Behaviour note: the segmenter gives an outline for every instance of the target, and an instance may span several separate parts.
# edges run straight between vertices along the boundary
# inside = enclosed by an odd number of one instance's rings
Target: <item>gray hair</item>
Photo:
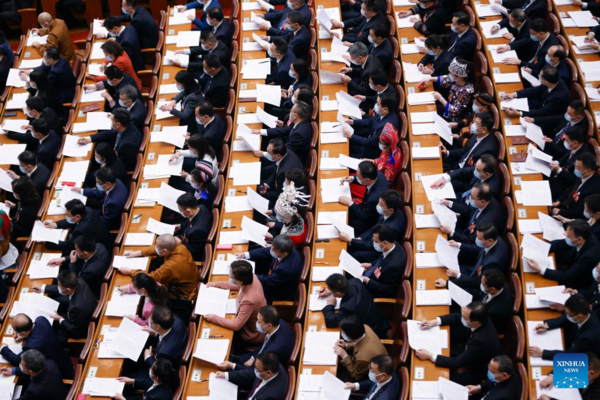
[[[46,360],[46,358],[40,351],[33,349],[25,351],[21,355],[21,359],[26,367],[28,369],[35,373],[40,372],[44,367]]]
[[[138,96],[137,94],[137,90],[131,85],[126,85],[119,91],[119,95],[124,95],[127,99],[135,102]]]
[[[357,42],[353,44],[352,44],[349,49],[348,51],[350,55],[354,58],[360,57],[364,57],[368,56],[368,50],[365,44],[361,42]]]
[[[510,14],[517,22],[524,22],[527,16],[524,10],[518,8],[513,10],[512,10]]]
[[[294,246],[293,242],[289,236],[285,234],[282,234],[276,237],[275,237],[272,243],[272,246],[277,249],[289,255],[293,252],[294,248]]]

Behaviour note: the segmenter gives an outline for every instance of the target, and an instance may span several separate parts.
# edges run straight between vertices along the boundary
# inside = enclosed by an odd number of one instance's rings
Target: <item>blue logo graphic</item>
[[[562,353],[560,354],[556,354],[553,359],[553,365],[554,369],[553,374],[553,383],[555,388],[586,388],[588,384],[588,357],[586,354],[576,353]]]

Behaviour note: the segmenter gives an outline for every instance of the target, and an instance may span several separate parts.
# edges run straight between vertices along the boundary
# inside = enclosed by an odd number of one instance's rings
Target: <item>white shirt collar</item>
[[[390,252],[394,250],[395,246],[395,243],[394,245],[391,249],[386,252],[383,252],[383,258],[385,259]]]

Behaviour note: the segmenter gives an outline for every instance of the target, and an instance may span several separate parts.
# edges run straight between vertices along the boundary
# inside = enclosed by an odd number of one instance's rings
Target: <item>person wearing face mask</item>
[[[211,54],[204,57],[203,62],[203,67],[204,73],[200,76],[198,84],[201,95],[215,107],[225,107],[227,103],[227,98],[229,90],[230,76],[230,72],[221,63],[218,57],[213,54]]]
[[[591,233],[591,228],[585,220],[578,219],[568,223],[564,235],[565,239],[554,240],[551,242],[550,253],[554,253],[556,260],[556,265],[560,267],[565,266],[561,269],[553,270],[545,266],[541,266],[538,262],[530,259],[528,262],[530,269],[548,279],[557,281],[559,285],[564,285],[569,288],[578,289],[584,289],[588,287],[593,270],[600,261],[600,250],[598,241]]]
[[[520,8],[521,4],[517,7],[506,7],[512,10],[506,19],[505,17],[491,28],[491,33],[494,34],[505,27],[509,32],[502,34],[505,39],[511,40],[511,49],[516,51],[519,59],[530,59],[534,50],[528,46],[530,35],[530,21],[524,11]],[[510,1],[515,1],[513,0],[504,0],[503,3]],[[515,0],[520,2],[523,0]]]
[[[173,59],[173,64],[188,69],[188,71],[192,72],[196,78],[200,77],[203,72],[204,67],[203,62],[205,57],[211,54],[216,55],[220,60],[222,65],[228,65],[231,60],[231,50],[210,31],[202,31],[200,38],[200,46],[193,46],[188,49],[175,51],[175,54],[183,54],[190,55],[189,62],[181,61],[178,59]]]
[[[1,370],[2,375],[7,376],[23,376],[23,372],[19,367],[22,354],[27,351],[33,349],[42,353],[46,358],[55,362],[63,379],[72,379],[74,370],[72,364],[68,355],[60,345],[57,337],[51,325],[46,317],[40,316],[33,321],[26,314],[20,313],[12,318],[10,324],[14,332],[13,338],[15,342],[22,345],[21,351],[17,353],[13,352],[14,346],[9,346],[5,344],[0,345],[0,355],[14,367]]]
[[[337,341],[334,347],[334,351],[340,359],[337,374],[338,379],[345,381],[359,381],[368,377],[369,371],[369,366],[373,358],[380,355],[387,355],[387,351],[378,337],[368,325],[364,325],[356,315],[351,315],[343,319],[340,323],[341,339]]]
[[[377,167],[378,170],[384,173],[384,175],[391,186],[395,182],[398,174],[402,168],[404,156],[401,149],[398,147],[399,141],[398,133],[395,127],[388,122],[384,127],[379,137],[379,147],[381,151],[381,155],[373,161]]]
[[[493,114],[493,105],[495,100],[493,98],[490,94],[483,92],[474,95],[472,110],[472,114],[468,112],[460,121],[448,123],[448,126],[455,132],[459,132],[452,135],[455,140],[452,146],[454,148],[458,148],[466,146],[469,140],[473,134],[470,127],[476,122],[477,115],[482,113]]]
[[[491,359],[488,367],[487,378],[477,385],[467,385],[469,396],[479,395],[488,400],[518,399],[521,395],[521,387],[523,383],[520,379],[519,375],[513,367],[513,363],[509,357],[505,355],[499,355]]]
[[[590,305],[590,309],[596,316],[596,317],[600,318],[600,264],[595,266],[592,272],[593,281],[590,287],[586,289],[579,289],[567,288],[564,292],[572,295],[579,294],[583,296],[587,300]],[[563,312],[565,311],[565,306],[559,303],[551,304],[551,308],[556,311]]]
[[[96,187],[82,189],[74,186],[71,190],[81,193],[87,197],[101,200],[99,206],[100,210],[100,217],[109,229],[119,229],[121,224],[121,215],[128,197],[128,190],[122,182],[115,177],[114,173],[110,168],[104,167],[95,172],[96,183]]]
[[[59,95],[61,103],[69,103],[73,101],[73,96],[75,95],[76,77],[75,77],[68,60],[60,56],[58,49],[55,47],[49,47],[43,51],[43,64],[33,70],[21,70],[19,74],[21,78],[24,78],[34,71],[44,71],[47,75],[47,79],[50,85],[51,90],[56,91]]]
[[[266,79],[266,84],[271,84],[278,85],[285,88],[293,84],[295,79],[290,76],[289,72],[291,68],[291,64],[297,59],[293,52],[289,50],[287,42],[280,37],[272,39],[270,47],[267,51],[269,57],[276,61],[271,63],[271,72]]]
[[[384,129],[388,124],[397,127],[401,126],[396,112],[398,104],[394,96],[386,93],[383,93],[377,96],[377,102],[374,108],[374,115],[369,117],[358,120],[349,119],[344,121],[355,129],[343,128],[343,136],[349,138],[350,146],[350,157],[374,160],[382,154],[380,146],[380,137]]]
[[[14,64],[15,55],[6,37],[4,32],[0,30],[0,92],[3,93],[6,87],[6,83],[10,70]],[[6,13],[0,9],[0,19],[6,22]],[[0,23],[0,29],[4,29],[2,26],[2,23]],[[19,14],[16,15],[20,18]]]
[[[130,112],[130,121],[141,133],[144,129],[145,120],[147,115],[147,110],[144,101],[137,97],[137,90],[132,86],[123,86],[118,92],[118,107],[114,108],[123,108]]]
[[[132,277],[132,283],[126,285],[120,286],[117,288],[121,295],[138,294],[144,297],[143,306],[140,315],[125,315],[124,317],[129,319],[143,327],[148,326],[148,320],[152,314],[154,307],[168,305],[168,294],[166,288],[164,287],[147,274],[142,272]]]
[[[262,39],[268,41],[277,37],[280,37],[284,39],[288,42],[288,51],[291,51],[297,58],[306,59],[310,48],[311,36],[307,27],[304,23],[304,18],[301,12],[295,10],[288,13],[286,25],[287,31],[281,35],[261,36]],[[263,50],[268,51],[268,44],[263,45]]]
[[[565,61],[567,54],[563,46],[559,45],[554,45],[549,48],[546,54],[545,59],[545,65],[550,65],[557,68],[559,74],[559,78],[568,83],[570,82],[572,77],[571,72],[568,65]],[[538,78],[540,71],[538,70],[530,70],[526,67],[525,70]]]
[[[45,106],[45,98],[33,96],[27,99],[23,111],[27,117],[29,124],[21,127],[29,132],[21,133],[13,131],[8,131],[7,135],[9,139],[15,140],[21,143],[27,144],[27,150],[29,151],[36,152],[40,143],[38,139],[34,138],[31,131],[33,121],[42,118],[49,131],[53,133],[58,139],[58,135],[62,134],[63,128],[59,118],[55,111],[51,108]]]
[[[61,147],[61,140],[54,130],[50,130],[49,124],[47,122],[44,118],[39,118],[31,121],[31,139],[28,144],[28,150],[33,151],[37,156],[38,163],[43,163],[50,171],[54,166],[57,155]]]
[[[448,35],[450,43],[448,51],[454,57],[461,58],[467,60],[471,60],[476,50],[477,37],[470,25],[470,19],[467,13],[461,12],[453,13],[451,27],[452,33]]]
[[[138,361],[136,364],[137,369],[130,373],[134,379],[148,379],[150,370],[155,362],[159,359],[168,360],[175,368],[179,367],[189,336],[187,328],[180,318],[174,314],[172,310],[166,306],[157,306],[153,308],[151,315],[148,319],[148,327],[142,329],[151,333],[148,343],[149,347],[145,349],[142,356],[143,362]]]
[[[96,143],[94,150],[94,159],[92,161],[84,182],[84,187],[95,187],[96,182],[95,177],[95,172],[104,167],[110,168],[113,172],[116,178],[125,184],[125,186],[129,186],[129,177],[125,166],[122,160],[118,157],[113,148],[114,146],[107,142]],[[90,199],[88,199],[87,205],[89,206],[94,204],[95,202]]]
[[[142,6],[138,4],[137,0],[122,0],[122,4],[121,9],[124,15],[118,16],[119,21],[124,22],[130,22],[130,26],[136,30],[140,41],[140,49],[156,48],[158,41],[158,32],[159,30],[155,20],[149,12]]]
[[[377,1],[371,0],[365,0],[360,6],[360,16],[353,18],[344,20],[343,23],[332,19],[332,29],[336,29],[343,28],[345,33],[341,39],[348,46],[353,43],[362,42],[365,46],[369,45],[370,30],[376,26],[381,26],[389,32],[389,24],[385,16],[380,9],[380,5]]]
[[[37,159],[35,153],[29,151],[25,151],[18,156],[19,164],[19,175],[11,170],[7,170],[7,174],[11,179],[16,180],[22,179],[23,180],[29,181],[37,192],[40,199],[42,198],[47,183],[50,176],[50,170],[43,164],[37,164]]]
[[[369,34],[367,38],[368,42],[367,44],[369,55],[373,56],[378,58],[383,66],[385,71],[388,71],[392,64],[393,52],[392,44],[388,38],[389,31],[389,27],[383,24],[377,24],[369,29]]]
[[[5,204],[9,207],[12,227],[11,243],[19,249],[24,244],[16,242],[18,238],[27,237],[31,235],[37,214],[41,205],[42,200],[31,181],[24,177],[20,177],[11,182],[12,189],[16,204],[9,200],[5,200]]]
[[[110,112],[120,104],[118,102],[119,98],[118,94],[125,86],[132,86],[136,90],[137,98],[143,101],[143,97],[136,82],[130,75],[123,72],[117,67],[113,65],[110,65],[105,68],[104,73],[106,77],[106,80],[93,84],[86,84],[83,86],[85,91],[95,91],[99,90],[104,91],[101,96],[105,99],[104,111]]]
[[[67,398],[67,390],[57,366],[55,362],[46,358],[42,353],[33,349],[22,354],[19,366],[22,374],[29,377],[28,384],[26,388],[22,393],[18,400],[27,400],[31,399],[38,400],[61,400]],[[8,370],[8,368],[3,368],[2,373]]]
[[[303,268],[303,262],[298,251],[294,248],[294,244],[288,235],[283,233],[273,239],[272,246],[253,250],[243,253],[236,254],[238,259],[247,259],[256,262],[256,275],[262,286],[267,303],[270,304],[276,301],[293,301],[297,296],[297,288]]]
[[[199,262],[204,260],[206,239],[211,228],[213,221],[212,213],[203,205],[199,205],[193,194],[186,193],[177,198],[176,202],[180,213],[186,218],[179,224],[175,225],[175,232],[174,236],[178,242],[184,244],[191,254],[195,261]]]
[[[204,168],[197,165],[202,161],[209,163],[211,167],[211,184],[216,185],[218,181],[218,169],[217,158],[215,152],[212,148],[207,140],[198,134],[194,134],[188,138],[188,150],[179,150],[170,158],[170,162],[173,162],[184,156],[182,170],[179,177],[174,177],[170,178],[169,182],[172,186],[182,190],[188,190],[190,181],[188,177],[190,171],[195,168]]]
[[[279,127],[290,124],[290,111],[295,103],[301,101],[309,105],[311,114],[311,118],[313,113],[315,93],[312,89],[312,76],[308,72],[308,67],[305,66],[305,61],[301,59],[294,61],[303,63],[306,69],[306,75],[297,74],[299,80],[301,76],[305,76],[303,81],[311,84],[311,85],[303,84],[297,84],[298,80],[287,90],[282,89],[282,97],[288,97],[283,103],[280,109],[275,107],[270,110],[270,113],[279,117],[279,121],[278,119],[275,124]],[[296,72],[298,70],[294,67],[293,67]]]
[[[509,285],[506,281],[505,274],[499,269],[493,268],[485,270],[481,277],[481,282],[479,282],[479,287],[473,298],[474,301],[481,301],[485,306],[491,321],[499,334],[503,334],[512,318],[513,297],[511,289]]]
[[[26,84],[26,89],[30,96],[26,101],[27,102],[35,97],[44,100],[38,111],[41,113],[46,110],[52,110],[56,124],[53,124],[55,131],[62,133],[62,124],[58,119],[58,114],[62,117],[66,114],[66,109],[60,100],[60,93],[54,90],[54,88],[48,80],[48,75],[45,71],[37,70],[33,70],[29,75],[29,80]],[[26,113],[30,119],[29,113]],[[32,107],[28,108],[32,111]],[[48,115],[44,116],[48,119]]]
[[[264,340],[264,334],[259,331],[256,326],[258,311],[267,304],[262,285],[257,275],[253,273],[251,264],[243,260],[236,260],[231,263],[229,281],[223,282],[210,282],[205,286],[210,287],[239,291],[238,297],[236,299],[237,313],[234,319],[225,318],[212,314],[205,315],[204,317],[207,321],[231,330],[235,331],[232,344],[232,354],[241,354],[249,344],[254,345],[260,345]]]
[[[598,239],[600,238],[600,223],[597,222],[600,220],[600,194],[595,194],[587,197],[584,202],[584,216],[588,221],[588,223],[591,227],[592,234]],[[560,222],[567,223],[571,221],[565,220],[558,219],[562,221]]]
[[[529,355],[533,357],[540,357],[544,360],[552,360],[556,354],[567,353],[578,353],[591,352],[595,354],[600,354],[600,341],[596,340],[600,331],[600,322],[595,314],[590,311],[590,305],[583,295],[579,294],[574,294],[567,299],[565,303],[565,313],[559,317],[543,321],[534,328],[535,332],[540,334],[550,330],[562,328],[565,338],[565,350],[554,350],[542,349],[536,346],[529,346],[528,351]]]
[[[188,19],[197,27],[192,30],[209,31],[213,28],[208,24],[206,10],[210,7],[215,7],[220,9],[221,7],[218,0],[201,0],[188,3],[184,6],[176,6],[177,12],[183,12],[190,9],[196,10],[201,7],[202,13],[201,18],[196,18],[194,14],[194,16],[188,16]]]
[[[192,193],[197,200],[199,204],[203,204],[208,208],[213,208],[214,206],[213,201],[217,195],[219,183],[212,185],[213,175],[213,168],[212,164],[206,161],[201,161],[196,164],[196,168],[192,169],[186,178],[186,182],[191,186],[185,189],[189,192]]]
[[[178,72],[175,77],[176,86],[179,91],[177,95],[168,103],[159,107],[161,111],[168,112],[180,120],[180,126],[187,125],[194,122],[194,111],[200,101],[202,101],[204,97],[200,90],[201,88],[191,72],[183,70]],[[179,108],[175,108],[178,103],[180,103]]]
[[[213,6],[206,8],[207,24],[211,26],[211,32],[216,36],[218,40],[224,43],[229,47],[232,40],[233,34],[234,29],[232,25],[225,17],[221,8]]]
[[[238,371],[222,372],[220,371],[215,374],[216,378],[228,380],[244,389],[250,390],[247,400],[273,400],[285,398],[288,387],[288,376],[285,368],[280,362],[277,353],[270,351],[265,351],[258,355],[254,368],[250,369],[243,369]]]
[[[40,36],[48,35],[46,43],[44,44],[34,41],[32,45],[37,51],[40,56],[43,56],[45,51],[50,48],[56,48],[62,58],[66,59],[67,63],[73,61],[75,54],[68,27],[63,20],[53,18],[49,12],[42,12],[38,17],[38,22],[42,28],[41,29],[33,28],[31,32]]]
[[[59,301],[60,305],[57,312],[49,316],[55,321],[54,326],[59,342],[64,346],[68,341],[68,339],[78,339],[85,338],[88,333],[88,326],[97,305],[97,300],[90,288],[82,278],[78,278],[78,272],[67,270],[59,273],[57,279],[58,286],[57,290],[59,295],[64,298]]]
[[[164,400],[171,399],[180,384],[179,374],[177,370],[173,368],[172,364],[169,360],[159,358],[154,363],[148,372],[148,377],[135,379],[126,377],[120,377],[116,379],[120,382],[124,382],[127,385],[133,385],[134,390],[140,390],[144,391],[143,400]],[[117,400],[139,400],[142,398],[138,395],[125,397],[123,394],[117,394],[111,398]]]
[[[562,139],[563,143],[563,147],[567,150],[559,160],[550,162],[551,173],[549,179],[550,187],[553,199],[557,199],[577,181],[579,177],[575,175],[575,163],[578,156],[587,153],[593,154],[593,151],[586,142],[587,138],[587,132],[584,132],[576,127],[565,129],[564,135]]]
[[[449,73],[448,68],[454,57],[448,51],[450,43],[447,35],[443,35],[431,34],[424,38],[425,46],[420,48],[420,52],[426,54],[419,62],[417,66],[420,72],[433,75],[432,77],[448,75]]]
[[[272,23],[270,27],[265,23],[259,24],[260,30],[266,31],[268,36],[285,36],[287,28],[287,17],[291,11],[297,11],[301,13],[303,17],[304,25],[309,26],[311,21],[312,16],[309,8],[305,0],[287,0],[286,7],[281,10],[277,10],[273,8],[269,9],[265,5],[261,5],[261,9],[268,10],[265,15],[257,15]]]
[[[398,18],[411,18],[409,22],[414,22],[414,29],[423,35],[436,34],[441,35],[445,34],[446,11],[443,3],[436,0],[421,0],[408,11],[401,11],[397,13]],[[419,16],[419,18],[414,18],[415,14]]]
[[[398,102],[398,95],[394,86],[390,83],[387,75],[384,70],[376,70],[371,73],[368,79],[370,90],[374,91],[375,93],[371,95],[356,95],[353,97],[361,100],[360,107],[365,113],[369,113],[374,107],[377,102],[377,96],[384,94],[392,96]]]
[[[284,234],[290,238],[295,248],[302,248],[306,243],[307,232],[305,228],[305,221],[304,217],[306,209],[309,203],[310,196],[302,192],[302,187],[296,188],[296,183],[287,179],[287,176],[283,191],[278,198],[275,205],[274,211],[268,210],[265,214],[269,216],[275,216],[275,221],[269,221],[265,224],[270,228],[265,237],[266,242],[271,242],[274,237]]]
[[[355,66],[349,67],[344,67],[339,70],[339,73],[343,74],[341,78],[342,82],[348,85],[348,93],[351,95],[373,96],[377,93],[370,87],[369,78],[375,71],[384,71],[383,66],[378,58],[374,56],[370,56],[366,46],[363,43],[359,42],[351,45],[348,51],[351,63]]]
[[[465,343],[456,342],[453,334],[450,338],[450,352],[453,356],[436,355],[425,349],[416,350],[415,355],[421,360],[430,360],[437,366],[450,369],[450,380],[461,385],[475,385],[482,381],[487,375],[487,360],[504,353],[502,345],[498,337],[498,333],[489,319],[485,305],[480,302],[472,302],[461,308],[461,312],[444,315],[432,320],[421,321],[420,328],[424,330],[437,326],[450,326],[456,329],[463,326],[468,329],[468,337]]]
[[[142,85],[140,80],[127,53],[123,49],[120,44],[115,41],[108,40],[101,45],[101,49],[103,50],[105,56],[100,68],[102,72],[107,65],[113,65],[120,69],[122,72],[127,74],[132,77],[138,89],[141,89]],[[98,76],[88,74],[88,79],[91,79],[97,82],[103,81],[107,79],[106,75]]]
[[[572,219],[583,218],[584,204],[586,198],[591,195],[596,194],[600,194],[600,176],[596,173],[597,165],[593,153],[583,153],[576,156],[573,173],[576,178],[573,184],[564,192],[560,195],[552,205],[551,211],[552,215]]]
[[[261,170],[261,183],[258,190],[261,195],[269,200],[269,209],[272,209],[276,201],[279,197],[283,190],[285,180],[285,176],[288,171],[296,168],[303,169],[303,163],[293,151],[287,149],[287,147],[282,138],[275,138],[270,140],[264,155],[264,160],[271,161],[271,165],[265,165]]]
[[[128,55],[136,71],[145,70],[145,65],[141,50],[139,37],[135,28],[121,24],[123,23],[115,16],[108,16],[104,21],[103,26],[107,31],[107,35],[101,33],[97,33],[96,36],[100,38],[106,37],[110,40],[116,41]]]
[[[364,400],[394,400],[400,397],[401,385],[400,380],[394,368],[394,363],[391,357],[385,353],[371,358],[368,371],[368,379],[356,383],[346,382],[345,389],[349,389],[354,391],[361,390],[367,390]]]

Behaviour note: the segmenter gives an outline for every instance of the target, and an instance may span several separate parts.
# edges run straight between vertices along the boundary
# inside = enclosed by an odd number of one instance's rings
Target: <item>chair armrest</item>
[[[291,301],[275,301],[271,304],[274,306],[291,307],[295,305],[295,302]]]
[[[380,339],[380,342],[384,345],[392,345],[394,344],[394,340],[390,339]]]
[[[23,241],[25,242],[29,240],[29,237],[18,237],[16,240],[19,242],[23,242]]]
[[[68,339],[68,343],[86,343],[87,339],[87,338],[76,339],[70,338]]]
[[[151,75],[153,74],[152,70],[139,70],[141,71],[137,71],[137,74],[139,78],[139,75]]]
[[[9,273],[16,273],[17,271],[17,269],[15,268],[8,268],[4,270],[4,273],[8,274]]]
[[[146,49],[141,49],[141,53],[155,53],[156,51],[156,49],[154,48],[144,48]]]
[[[397,299],[389,298],[375,298],[374,301],[375,303],[390,304],[395,304],[397,303]]]

